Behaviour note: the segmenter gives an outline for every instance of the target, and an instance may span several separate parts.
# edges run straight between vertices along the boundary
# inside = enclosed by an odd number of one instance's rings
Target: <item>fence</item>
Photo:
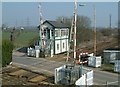
[[[115,63],[114,68],[114,72],[120,72],[120,60],[116,60]]]
[[[60,82],[63,78],[61,71],[65,66],[61,66],[61,67],[55,69],[55,84],[59,84]]]
[[[74,84],[79,86],[80,85],[93,85],[93,71],[89,69],[82,67],[77,66],[73,66],[69,65],[71,66],[65,65],[63,66],[62,66],[58,68],[55,69],[55,84],[59,84],[70,85]]]
[[[66,65],[62,66],[58,68],[55,69],[55,84],[61,84],[70,85],[74,84],[76,80],[80,77],[80,69],[81,68],[70,65]]]
[[[35,49],[34,49],[30,47],[30,48],[27,49],[27,55],[30,56],[35,56]]]
[[[95,67],[101,67],[101,56],[92,56],[88,58],[88,66]]]
[[[93,70],[89,70],[89,71],[81,76],[75,83],[75,85],[80,86],[87,86],[85,85],[89,86],[93,85]]]

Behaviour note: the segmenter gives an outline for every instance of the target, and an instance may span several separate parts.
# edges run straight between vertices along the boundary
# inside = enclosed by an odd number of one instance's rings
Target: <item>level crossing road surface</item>
[[[59,67],[65,64],[66,63],[61,62],[51,61],[44,58],[40,58],[26,57],[21,57],[13,56],[13,63],[23,68],[25,67],[30,69],[30,68],[34,69],[32,68],[37,69],[38,69],[38,72],[41,72],[46,73],[44,72],[48,73],[47,72],[53,75],[54,73],[54,69]]]
[[[119,78],[118,74],[110,73],[108,72],[95,70],[93,68],[94,74],[94,79],[93,79],[95,83],[96,84],[100,84],[104,85],[108,84],[109,85],[118,85],[118,76]]]
[[[61,66],[65,64],[65,62],[59,62],[48,60],[44,58],[39,58],[27,57],[23,57],[13,56],[13,64],[14,64],[22,68],[26,68],[24,67],[34,70],[38,72],[47,73],[48,73],[52,75],[54,75],[54,69]],[[118,85],[118,74],[106,72],[105,71],[101,71],[95,68],[87,67],[88,68],[93,70],[94,72],[94,84],[97,85],[105,85],[106,83],[112,85]]]

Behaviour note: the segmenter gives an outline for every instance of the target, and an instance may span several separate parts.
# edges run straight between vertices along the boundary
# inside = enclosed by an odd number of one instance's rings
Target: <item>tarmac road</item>
[[[45,72],[52,74],[50,75],[54,75],[54,69],[65,64],[66,63],[60,62],[59,62],[48,60],[44,58],[39,58],[25,57],[21,57],[13,56],[13,64],[15,64],[20,67],[25,68],[25,67],[33,70],[38,72],[47,73]],[[104,71],[99,71],[99,69],[88,67],[86,67],[92,69],[94,72],[94,84],[97,85],[105,85],[106,83],[112,85],[118,85],[118,74],[106,72]]]
[[[31,69],[29,68],[34,68],[36,70],[37,68],[38,72],[44,72],[44,70],[46,74],[46,70],[49,74],[50,73],[54,74],[54,69],[63,65],[65,64],[61,62],[51,61],[50,61],[44,58],[39,58],[25,57],[20,57],[14,56],[13,59],[13,63],[19,65],[20,65],[20,67],[24,68],[25,67]]]
[[[105,84],[104,85],[108,84],[113,85],[118,85],[118,74],[108,73],[110,72],[99,71],[95,71],[94,69],[94,82],[97,84],[103,84],[101,85]]]

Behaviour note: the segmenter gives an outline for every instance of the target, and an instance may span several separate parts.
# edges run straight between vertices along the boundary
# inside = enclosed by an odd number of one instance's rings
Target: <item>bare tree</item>
[[[89,17],[85,16],[79,16],[78,14],[77,18],[78,16],[77,20],[78,18],[77,23],[77,44],[78,44],[83,41],[89,41],[92,37],[92,30],[90,29],[91,25],[91,21]],[[61,22],[62,22],[70,27],[71,27],[71,23],[72,19],[71,21],[72,17],[68,18],[69,17],[59,17],[55,20]]]

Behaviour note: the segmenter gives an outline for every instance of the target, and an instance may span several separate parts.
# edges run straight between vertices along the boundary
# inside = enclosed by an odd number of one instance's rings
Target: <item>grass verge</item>
[[[114,72],[114,65],[112,64],[103,64],[101,68],[103,72],[104,71]]]

